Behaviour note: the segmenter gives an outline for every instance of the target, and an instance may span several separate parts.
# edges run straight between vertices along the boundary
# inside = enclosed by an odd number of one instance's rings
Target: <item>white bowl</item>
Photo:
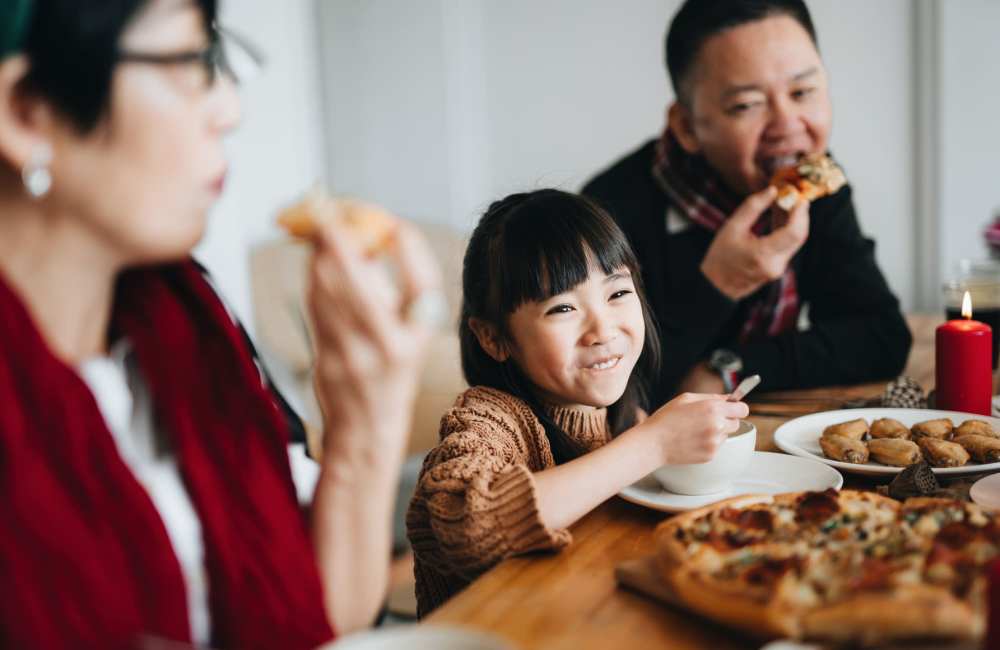
[[[756,441],[756,427],[744,419],[737,432],[728,437],[710,461],[698,464],[674,465],[666,465],[654,471],[654,476],[667,491],[683,495],[703,495],[723,492],[729,489],[733,480],[746,470],[754,452]]]

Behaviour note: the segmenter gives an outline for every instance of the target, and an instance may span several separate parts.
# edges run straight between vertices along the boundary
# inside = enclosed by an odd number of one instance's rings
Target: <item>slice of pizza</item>
[[[825,154],[809,154],[801,157],[793,164],[779,168],[772,177],[771,184],[778,189],[777,205],[788,212],[801,200],[811,201],[837,192],[846,184],[846,177],[843,171],[831,157]]]
[[[294,237],[311,241],[317,237],[319,229],[328,224],[336,224],[348,232],[366,256],[373,256],[385,251],[393,239],[397,226],[397,220],[379,206],[352,199],[334,198],[321,188],[317,187],[309,191],[302,199],[281,211],[277,219],[278,225]]]

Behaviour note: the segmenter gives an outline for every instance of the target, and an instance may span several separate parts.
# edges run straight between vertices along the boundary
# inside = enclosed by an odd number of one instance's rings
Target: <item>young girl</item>
[[[427,614],[491,566],[508,557],[531,551],[562,548],[572,540],[567,528],[600,503],[660,465],[706,462],[749,410],[744,403],[728,403],[722,395],[682,395],[644,419],[642,377],[651,376],[658,360],[659,340],[641,289],[638,263],[623,233],[606,213],[586,198],[553,189],[513,195],[491,205],[474,232],[465,255],[460,333],[463,370],[470,387],[442,419],[439,445],[428,454],[407,516],[408,534],[414,550],[419,616]]]

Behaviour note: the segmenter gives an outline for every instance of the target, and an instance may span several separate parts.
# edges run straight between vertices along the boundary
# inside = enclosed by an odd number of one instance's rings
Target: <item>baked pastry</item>
[[[942,439],[948,439],[952,434],[954,426],[951,420],[946,418],[942,418],[922,422],[915,424],[911,427],[911,434],[914,439],[925,436]]]
[[[858,464],[863,464],[867,462],[869,457],[869,450],[867,445],[859,440],[838,435],[824,435],[820,438],[819,443],[825,455],[834,460]]]
[[[970,454],[960,444],[926,436],[922,436],[916,440],[924,457],[931,466],[938,467],[957,467],[965,465],[970,458]]]
[[[392,241],[397,227],[397,220],[380,207],[352,199],[333,198],[320,188],[314,188],[302,199],[282,211],[278,217],[278,224],[294,237],[307,240],[314,240],[318,235],[318,230],[326,224],[336,223],[347,231],[365,255],[372,256],[384,251]]]
[[[881,418],[874,421],[870,428],[870,434],[872,438],[893,438],[910,439],[910,429],[897,420],[890,418]]]
[[[986,421],[973,419],[964,422],[956,428],[953,434],[955,437],[963,435],[979,435],[997,438],[1000,434]]]
[[[913,441],[896,438],[881,438],[868,441],[868,447],[871,458],[880,463],[893,466],[905,467],[921,461],[920,448]]]
[[[991,463],[1000,461],[1000,438],[969,434],[970,435],[957,436],[953,441],[961,446],[977,461],[983,463]]]
[[[764,639],[778,637],[866,647],[918,638],[939,648],[959,639],[977,640],[985,633],[987,568],[1000,553],[1000,523],[975,504],[928,497],[912,498],[903,503],[870,492],[829,490],[766,496],[735,497],[669,519],[656,528],[658,574],[682,607]]]
[[[853,420],[828,426],[824,430],[822,436],[825,437],[830,435],[847,437],[858,441],[863,440],[869,429],[868,422],[862,418]]]
[[[809,201],[835,193],[846,184],[846,178],[842,170],[827,154],[810,154],[800,157],[795,163],[778,168],[770,181],[778,190],[777,205],[788,212],[802,199]]]

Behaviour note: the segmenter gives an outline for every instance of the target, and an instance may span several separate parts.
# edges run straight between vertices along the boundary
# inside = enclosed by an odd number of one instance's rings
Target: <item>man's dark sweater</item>
[[[849,186],[810,205],[810,237],[792,260],[801,304],[808,305],[810,329],[738,344],[738,334],[757,295],[735,302],[723,294],[700,272],[700,265],[715,234],[695,224],[671,235],[667,229],[668,198],[653,179],[651,172],[655,141],[651,141],[590,181],[582,191],[608,209],[627,235],[639,259],[647,296],[660,328],[663,344],[663,366],[659,377],[653,380],[652,407],[669,400],[688,371],[718,348],[732,349],[743,358],[744,374],[761,374],[763,389],[799,388],[856,383],[892,377],[903,369],[913,340],[898,305],[874,259],[874,243],[862,235],[857,221]]]

